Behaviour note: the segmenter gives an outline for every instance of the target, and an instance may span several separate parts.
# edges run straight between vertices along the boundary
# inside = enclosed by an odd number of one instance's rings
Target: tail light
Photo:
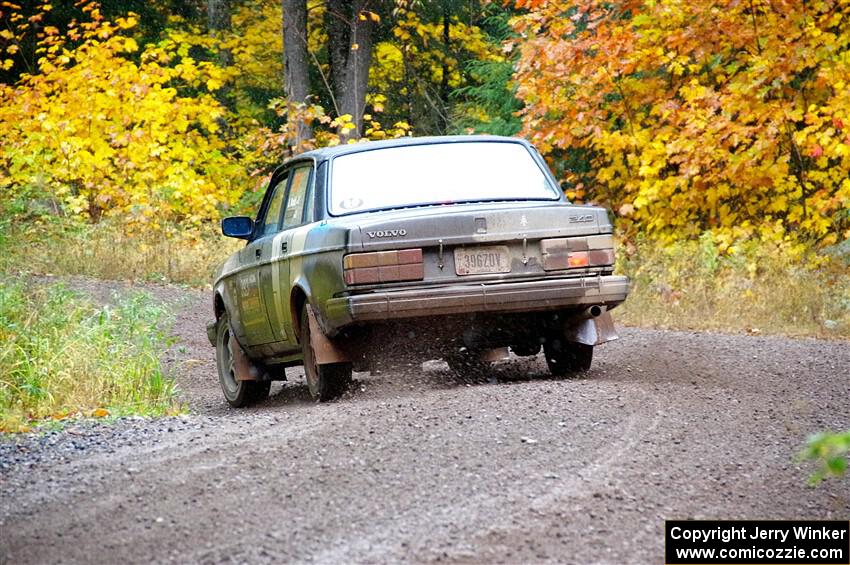
[[[345,255],[343,261],[345,282],[349,285],[372,284],[390,282],[420,280],[424,279],[424,267],[422,249],[417,248]]]
[[[547,271],[613,265],[614,261],[613,236],[609,235],[602,235],[598,236],[548,239],[540,240],[540,245],[543,269]]]

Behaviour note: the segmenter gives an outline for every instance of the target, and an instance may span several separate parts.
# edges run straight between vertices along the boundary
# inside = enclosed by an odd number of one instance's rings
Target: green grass
[[[169,343],[165,330],[168,318],[165,310],[142,293],[116,298],[113,305],[95,304],[60,284],[35,284],[29,279],[0,274],[0,432],[25,431],[41,421],[63,419],[74,415],[97,416],[134,414],[159,415],[179,412],[173,380],[163,372],[160,356]]]
[[[836,252],[796,256],[784,248],[755,241],[742,244],[722,253],[707,234],[698,241],[688,241],[665,245],[645,240],[622,245],[618,251],[618,271],[632,277],[632,288],[626,303],[615,311],[616,319],[629,325],[681,329],[690,329],[840,338],[850,338],[850,269],[847,256]]]

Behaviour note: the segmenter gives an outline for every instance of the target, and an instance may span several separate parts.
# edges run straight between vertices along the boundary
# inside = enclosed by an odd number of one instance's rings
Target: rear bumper
[[[596,276],[534,281],[455,285],[442,287],[387,291],[330,299],[327,303],[327,317],[330,326],[337,329],[356,322],[385,320],[481,312],[528,312],[553,310],[577,306],[598,304],[612,307],[624,302],[629,290],[629,279],[624,276]]]

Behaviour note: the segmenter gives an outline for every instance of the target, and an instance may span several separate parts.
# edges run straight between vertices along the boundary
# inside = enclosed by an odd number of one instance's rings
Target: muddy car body
[[[407,139],[351,145],[308,152],[290,160],[274,173],[256,219],[237,217],[222,221],[224,235],[246,239],[247,245],[227,260],[214,281],[214,321],[207,330],[216,349],[220,380],[227,400],[237,407],[267,395],[269,381],[283,377],[283,367],[304,364],[309,390],[316,399],[331,399],[344,389],[353,369],[371,370],[379,360],[413,354],[443,357],[462,378],[477,378],[486,373],[488,351],[509,347],[518,355],[535,355],[543,348],[552,373],[562,375],[589,368],[594,346],[616,337],[609,311],[627,298],[628,278],[614,275],[612,226],[604,208],[569,204],[537,151],[523,139],[463,136]]]

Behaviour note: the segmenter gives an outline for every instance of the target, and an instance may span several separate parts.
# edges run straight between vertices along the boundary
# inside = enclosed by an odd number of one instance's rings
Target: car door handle
[[[260,258],[262,255],[262,250],[261,248],[257,248],[256,250],[255,248],[255,256],[256,258]]]
[[[287,241],[282,241],[281,246],[281,250],[282,252],[286,252],[288,248],[288,244]]]

